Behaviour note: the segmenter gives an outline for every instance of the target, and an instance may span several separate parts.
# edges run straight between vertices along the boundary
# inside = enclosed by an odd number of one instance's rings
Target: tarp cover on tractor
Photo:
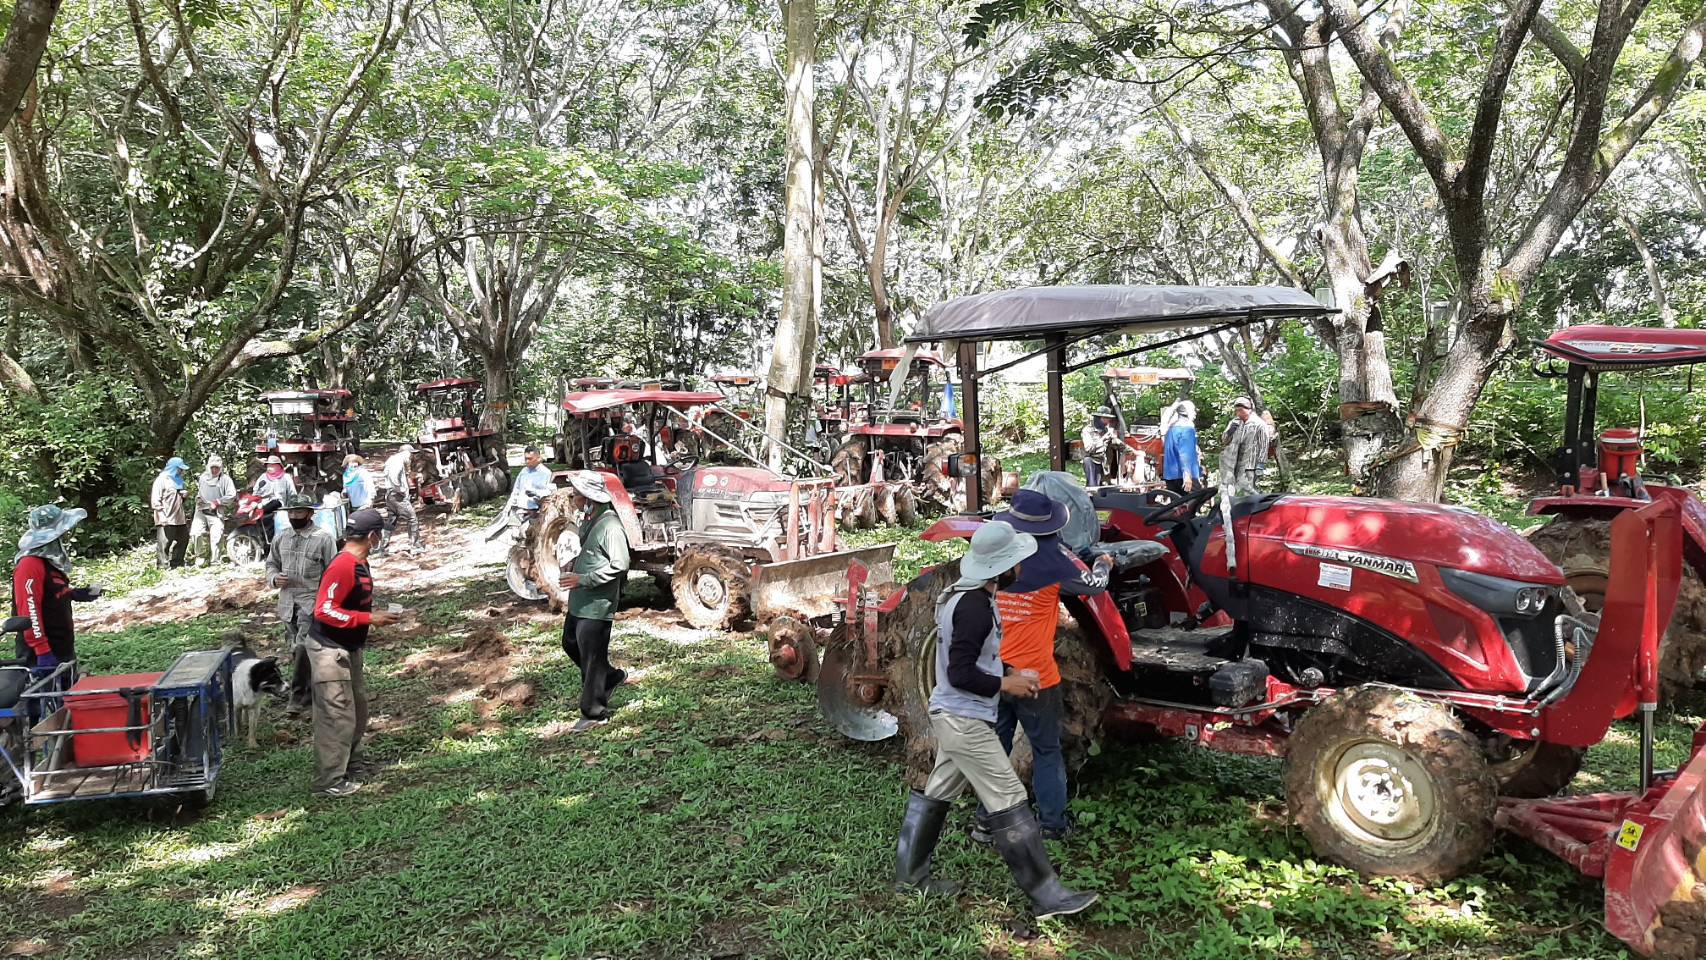
[[[1553,334],[1538,345],[1545,351],[1564,360],[1598,369],[1621,369],[1683,365],[1706,362],[1706,330],[1598,325],[1582,325],[1568,328]]]
[[[416,394],[421,394],[481,386],[481,382],[477,380],[464,378],[449,378],[418,384],[415,388]]]
[[[675,406],[697,406],[724,402],[727,398],[722,393],[669,390],[598,390],[567,394],[563,400],[562,407],[572,413],[583,414],[631,404],[654,402]]]
[[[1028,340],[1046,333],[1084,334],[1122,330],[1140,332],[1187,328],[1220,322],[1251,322],[1267,318],[1319,316],[1335,312],[1298,288],[1272,286],[1232,286],[1210,287],[1113,285],[1082,285],[1026,288],[985,293],[953,299],[931,308],[906,339],[908,343],[966,340]]]

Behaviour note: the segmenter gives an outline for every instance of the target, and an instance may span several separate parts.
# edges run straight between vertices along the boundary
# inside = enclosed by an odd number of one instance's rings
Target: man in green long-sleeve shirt
[[[610,693],[626,679],[626,672],[612,667],[608,658],[612,622],[619,604],[621,588],[630,566],[628,541],[604,479],[608,475],[590,471],[578,471],[570,475],[575,507],[585,512],[579,530],[581,550],[568,571],[560,577],[560,585],[570,591],[562,640],[563,648],[581,670],[580,719],[573,729],[584,730],[608,722]]]

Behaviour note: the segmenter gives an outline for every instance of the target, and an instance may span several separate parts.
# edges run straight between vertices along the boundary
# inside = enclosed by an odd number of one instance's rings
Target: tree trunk
[[[484,395],[484,403],[479,425],[481,429],[496,430],[501,438],[506,431],[508,414],[513,399],[514,387],[513,365],[508,358],[498,354],[482,356]]]
[[[786,212],[783,257],[783,296],[764,403],[765,433],[773,441],[786,439],[791,399],[801,397],[810,387],[817,336],[817,202],[814,164],[816,156],[813,98],[817,20],[815,0],[784,0],[787,65]],[[781,469],[785,452],[778,442],[771,443],[766,456],[772,469]]]
[[[1378,466],[1374,476],[1374,493],[1379,496],[1422,502],[1436,502],[1442,494],[1456,446],[1468,424],[1468,420],[1490,378],[1508,334],[1508,314],[1501,311],[1504,306],[1488,298],[1479,298],[1482,306],[1472,303],[1464,309],[1473,312],[1460,327],[1460,335],[1447,353],[1445,363],[1422,405],[1415,411],[1414,437],[1407,445]]]
[[[0,132],[9,125],[25,95],[34,81],[41,57],[49,40],[52,25],[59,6],[59,0],[16,0],[10,25],[0,49]]]
[[[1356,236],[1347,236],[1344,228],[1324,224],[1319,236],[1335,304],[1341,312],[1334,323],[1336,333],[1334,347],[1339,363],[1339,382],[1341,441],[1348,476],[1364,481],[1381,456],[1403,434],[1382,325],[1375,318],[1362,278],[1373,271],[1360,230],[1353,228]]]
[[[1656,310],[1662,326],[1673,328],[1676,324],[1675,312],[1669,305],[1662,273],[1658,263],[1638,226],[1620,205],[1614,215],[1630,238],[1643,264]]]

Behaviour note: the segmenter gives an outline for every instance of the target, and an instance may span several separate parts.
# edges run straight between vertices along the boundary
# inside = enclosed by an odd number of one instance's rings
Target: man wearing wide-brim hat
[[[68,535],[88,514],[81,508],[64,509],[50,503],[30,510],[28,529],[20,539],[14,566],[12,615],[27,617],[31,625],[17,636],[16,656],[30,666],[42,671],[76,659],[75,638],[71,603],[96,600],[102,592],[98,586],[77,589],[70,586],[72,562],[67,546]]]
[[[605,480],[608,474],[584,470],[569,474],[574,508],[584,515],[579,530],[581,548],[569,571],[561,575],[559,585],[569,591],[561,646],[581,670],[580,717],[573,730],[584,730],[608,722],[610,694],[626,680],[626,672],[611,666],[608,657],[613,620],[620,601],[621,588],[630,567],[629,543]]]
[[[935,765],[923,789],[910,794],[897,845],[896,889],[945,894],[957,893],[957,885],[931,877],[931,859],[952,801],[970,787],[986,812],[979,819],[1020,887],[1031,897],[1037,919],[1077,913],[1095,903],[1097,894],[1068,890],[1060,881],[1048,857],[1039,824],[1030,807],[1025,790],[995,732],[999,696],[1035,697],[1038,678],[1005,669],[1001,657],[1003,630],[993,594],[999,582],[1011,583],[1037,548],[1035,538],[1002,521],[990,521],[977,529],[959,566],[959,577],[936,602],[935,684],[929,703],[931,731],[937,743]]]
[[[1114,424],[1116,414],[1109,406],[1102,406],[1095,411],[1081,433],[1086,486],[1092,488],[1101,486],[1117,476],[1121,443],[1119,434]]]
[[[996,603],[1004,631],[1000,658],[1012,671],[1031,671],[1039,678],[1037,695],[1026,698],[1001,696],[995,729],[1004,750],[1010,753],[1017,728],[1022,726],[1033,753],[1032,789],[1035,795],[1041,827],[1046,839],[1063,839],[1069,831],[1066,764],[1061,745],[1064,704],[1061,674],[1054,654],[1057,633],[1062,596],[1086,596],[1106,591],[1113,564],[1107,553],[1096,557],[1093,567],[1088,567],[1063,544],[1059,535],[1070,519],[1067,505],[1053,499],[1038,489],[1017,490],[1008,509],[994,517],[1037,539],[1037,552],[1023,564],[1016,581],[1000,589]],[[989,842],[984,835],[974,834],[974,838]]]

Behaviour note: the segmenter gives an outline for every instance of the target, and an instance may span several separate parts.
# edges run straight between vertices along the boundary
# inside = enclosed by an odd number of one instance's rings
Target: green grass
[[[130,802],[0,811],[0,946],[34,940],[64,958],[422,956],[895,958],[936,957],[1609,957],[1623,954],[1597,927],[1598,888],[1522,842],[1502,840],[1479,873],[1436,889],[1365,879],[1318,861],[1283,816],[1277,764],[1169,745],[1111,748],[1095,758],[1076,784],[1081,833],[1057,850],[1068,881],[1102,890],[1105,899],[1081,921],[1043,924],[1033,939],[1021,922],[1023,902],[994,855],[965,838],[969,808],[956,811],[938,857],[938,872],[968,884],[957,901],[894,895],[886,884],[904,791],[892,746],[847,743],[818,719],[811,687],[774,681],[753,637],[714,635],[694,643],[618,628],[617,658],[644,675],[617,695],[617,721],[589,735],[561,735],[577,675],[557,647],[555,624],[484,619],[492,584],[478,582],[420,604],[428,636],[379,640],[369,658],[378,729],[370,753],[397,763],[374,788],[342,802],[309,800],[310,749],[299,745],[232,751],[214,805],[198,818]],[[479,728],[473,707],[437,674],[403,668],[408,657],[449,647],[477,625],[497,626],[531,662],[524,675],[541,685],[537,705]],[[166,663],[176,651],[213,645],[238,619],[228,615],[79,638],[92,671],[130,670]],[[1629,784],[1634,770],[1630,727],[1593,752],[1585,781],[1593,790]],[[1666,718],[1661,761],[1685,753],[1693,718]]]

